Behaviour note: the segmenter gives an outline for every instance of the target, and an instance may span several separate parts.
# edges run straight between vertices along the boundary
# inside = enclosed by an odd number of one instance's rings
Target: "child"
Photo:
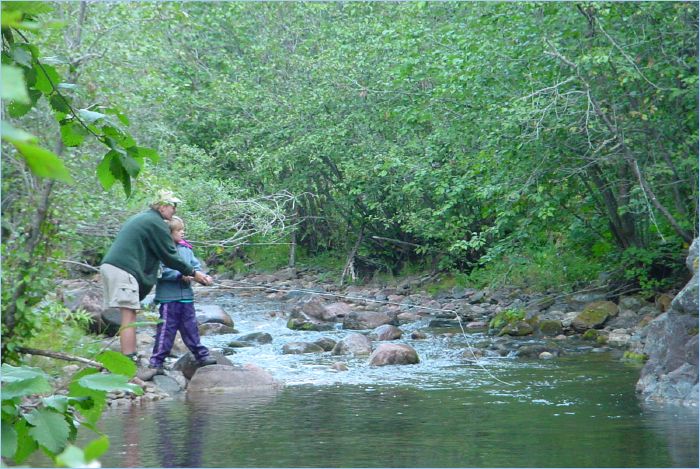
[[[156,284],[155,302],[160,304],[159,311],[162,322],[158,325],[152,355],[150,359],[149,368],[155,370],[157,374],[162,374],[164,361],[171,351],[178,329],[185,344],[193,354],[199,366],[203,366],[216,364],[216,360],[209,355],[209,350],[201,344],[195,313],[193,290],[191,284],[193,276],[184,276],[179,272],[162,265],[162,273]],[[191,245],[184,240],[184,221],[180,218],[174,215],[171,220],[167,221],[179,255],[194,268],[195,272],[200,270],[201,265],[193,253]],[[212,278],[206,274],[206,284],[211,284]]]

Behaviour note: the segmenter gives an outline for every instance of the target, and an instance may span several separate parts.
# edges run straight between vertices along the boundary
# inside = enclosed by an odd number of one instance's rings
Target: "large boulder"
[[[385,324],[394,324],[394,319],[386,313],[373,311],[353,311],[344,318],[343,323],[343,328],[351,330],[360,330],[375,329],[375,328]]]
[[[697,316],[676,313],[672,310],[660,315],[648,325],[643,350],[648,359],[640,374],[636,389],[644,399],[662,402],[673,402],[683,404],[698,405],[698,320]]]
[[[334,329],[333,324],[331,323],[320,322],[316,320],[309,318],[301,316],[291,317],[287,323],[287,327],[292,330],[311,331],[326,331]]]
[[[229,326],[223,324],[217,323],[205,323],[198,326],[199,336],[206,336],[227,334],[236,333],[237,330]]]
[[[199,368],[193,355],[189,352],[182,356],[173,364],[172,368],[173,370],[182,372],[186,379],[190,380]],[[225,357],[221,351],[215,350],[210,350],[210,356],[217,360],[217,365],[223,365],[232,366],[233,364]],[[215,365],[209,365],[210,367]]]
[[[103,292],[101,287],[96,284],[89,284],[89,285],[63,291],[64,303],[68,309],[74,312],[79,309],[85,311],[91,315],[92,320],[89,327],[91,332],[98,334],[104,334],[111,337],[117,334],[121,325],[121,314],[118,308],[104,308],[103,303]]]
[[[289,342],[283,345],[282,352],[284,354],[295,354],[316,353],[320,353],[325,351],[320,345],[314,343],[304,342]]]
[[[657,317],[646,326],[643,350],[648,359],[641,372],[636,388],[644,399],[694,406],[698,406],[698,261],[698,240],[696,239],[690,247],[687,263],[694,277],[674,299],[669,310]]]
[[[695,316],[697,319],[699,310],[699,303],[698,299],[699,295],[699,279],[698,274],[696,271],[692,278],[680,292],[676,295],[671,303],[671,309],[681,314],[686,314]]]
[[[335,346],[337,343],[336,341],[330,338],[324,337],[321,338],[313,342],[315,344],[322,348],[325,351],[332,351]]]
[[[420,362],[417,352],[411,346],[404,344],[391,344],[385,343],[379,345],[369,358],[369,364],[373,366],[398,365],[403,365],[416,364]]]
[[[332,351],[332,355],[345,355],[349,354],[356,355],[368,355],[372,353],[372,348],[370,339],[363,335],[358,333],[354,333],[348,335],[336,344]]]
[[[234,322],[226,311],[220,305],[214,305],[205,304],[196,306],[196,320],[199,325],[209,323],[222,324],[234,328]]]
[[[194,394],[202,393],[221,392],[235,392],[239,391],[252,392],[257,390],[262,391],[281,388],[282,384],[276,380],[266,371],[254,365],[248,364],[244,366],[216,365],[212,365],[198,369],[192,378],[187,388],[187,394],[189,398]]]
[[[267,344],[272,343],[273,339],[269,333],[263,332],[254,332],[238,337],[237,340],[245,343]]]
[[[498,334],[500,336],[506,335],[519,337],[529,335],[534,332],[534,328],[529,322],[521,320],[509,323],[504,326]]]
[[[397,327],[389,324],[385,324],[374,329],[370,335],[371,337],[381,341],[387,341],[400,339],[402,335],[402,331]]]
[[[335,302],[325,306],[325,314],[328,319],[325,320],[336,321],[340,321],[348,315],[352,311],[352,307],[350,304],[343,302]]]

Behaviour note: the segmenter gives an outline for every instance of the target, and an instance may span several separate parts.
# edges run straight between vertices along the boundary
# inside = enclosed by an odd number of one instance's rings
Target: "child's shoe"
[[[165,374],[164,369],[162,365],[158,366],[152,365],[150,365],[148,366],[149,370],[153,370],[155,375],[163,375]]]
[[[217,360],[210,356],[207,356],[203,358],[198,360],[197,361],[197,365],[200,367],[217,364]]]
[[[165,374],[164,370],[162,366],[156,366],[150,365],[146,368],[141,368],[140,366],[136,376],[143,381],[149,381],[153,379],[157,375],[161,375]]]

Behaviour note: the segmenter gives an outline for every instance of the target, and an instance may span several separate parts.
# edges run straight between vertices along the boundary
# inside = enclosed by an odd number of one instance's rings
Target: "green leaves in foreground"
[[[60,125],[60,133],[63,144],[68,147],[76,147],[83,144],[86,137],[91,135],[109,149],[97,171],[99,181],[105,189],[109,189],[117,179],[122,183],[126,195],[130,196],[132,179],[138,176],[143,166],[144,157],[156,162],[159,157],[154,150],[136,146],[135,140],[124,128],[129,125],[129,120],[121,110],[115,108],[77,109],[69,92],[77,88],[76,83],[65,83],[58,67],[65,67],[67,63],[54,57],[42,57],[38,48],[33,43],[16,41],[14,31],[26,28],[30,22],[35,25],[36,15],[51,12],[53,8],[38,8],[30,2],[2,2],[3,61],[2,86],[0,90],[0,98],[7,103],[8,115],[13,118],[19,118],[28,113],[42,97],[48,102],[56,120]],[[74,181],[59,156],[40,145],[37,138],[28,133],[14,128],[3,122],[2,139],[12,143],[36,176],[54,179],[68,183]]]
[[[141,396],[143,389],[127,381],[136,373],[136,367],[129,359],[115,352],[107,351],[96,357],[111,373],[104,373],[94,368],[84,369],[74,375],[67,395],[51,395],[38,399],[38,405],[29,412],[23,412],[20,404],[24,398],[53,392],[48,377],[42,370],[25,366],[16,367],[6,364],[2,364],[2,457],[10,460],[16,464],[20,464],[37,449],[42,449],[59,467],[84,467],[103,454],[109,447],[109,440],[103,435],[90,443],[82,450],[70,444],[76,439],[79,426],[96,431],[94,425],[99,418],[106,403],[106,393],[114,391],[127,391]]]

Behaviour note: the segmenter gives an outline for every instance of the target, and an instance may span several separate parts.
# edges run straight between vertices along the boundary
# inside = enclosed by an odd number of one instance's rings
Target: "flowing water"
[[[640,368],[621,362],[615,353],[585,351],[551,360],[525,360],[509,357],[472,362],[462,357],[469,346],[464,335],[436,335],[420,341],[409,340],[421,356],[421,364],[409,366],[369,367],[366,359],[325,354],[281,355],[282,344],[291,341],[312,341],[323,336],[338,339],[353,331],[305,332],[288,330],[275,302],[228,297],[218,301],[230,312],[241,335],[261,331],[272,334],[274,343],[242,349],[230,358],[237,364],[256,363],[286,385],[284,389],[261,394],[212,394],[204,400],[177,399],[106,411],[100,426],[110,438],[111,450],[101,458],[103,467],[698,467],[698,409],[642,404],[633,391]],[[237,335],[204,337],[205,344],[214,347],[223,345]],[[350,371],[336,372],[328,366],[338,360],[348,365]],[[479,334],[469,334],[469,343],[489,339]],[[425,325],[417,324],[401,328],[407,332]]]

